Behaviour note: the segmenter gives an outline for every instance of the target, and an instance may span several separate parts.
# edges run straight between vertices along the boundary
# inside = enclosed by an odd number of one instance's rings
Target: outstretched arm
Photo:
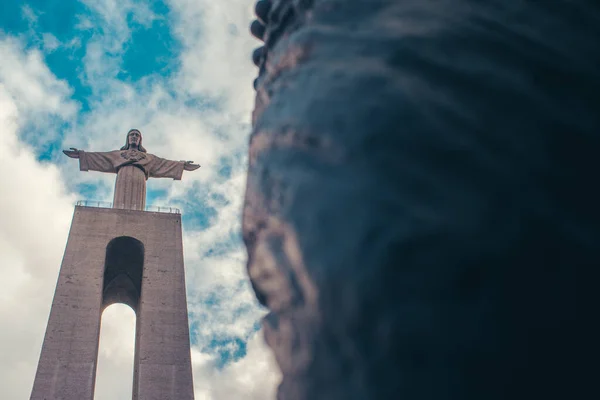
[[[75,158],[79,159],[80,166],[80,170],[85,171],[89,170],[103,172],[112,173],[116,172],[115,166],[111,156],[113,152],[87,152],[74,148],[70,148],[70,150],[63,150],[64,154],[71,158]]]
[[[191,171],[195,170],[201,166],[192,163],[194,161],[175,161],[164,159],[153,155],[154,158],[149,169],[149,176],[156,178],[171,178],[176,180],[180,180],[184,170]]]

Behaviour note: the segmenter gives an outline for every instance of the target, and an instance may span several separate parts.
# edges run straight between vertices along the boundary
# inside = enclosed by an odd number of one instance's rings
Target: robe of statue
[[[131,149],[105,152],[87,152],[79,150],[80,171],[96,171],[117,174],[113,204],[113,208],[140,210],[145,210],[146,186],[146,181],[149,177],[160,178],[171,178],[175,180],[181,180],[184,168],[184,162],[164,159],[151,154]]]

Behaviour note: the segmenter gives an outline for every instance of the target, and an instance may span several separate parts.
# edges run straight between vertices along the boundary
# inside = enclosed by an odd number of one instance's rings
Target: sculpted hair
[[[137,129],[132,129],[127,133],[126,137],[126,141],[124,146],[119,149],[122,150],[128,150],[130,146],[129,147],[128,135],[133,131],[139,132],[140,136],[139,151],[146,153],[147,152],[145,148],[142,145],[142,136],[141,132]]]

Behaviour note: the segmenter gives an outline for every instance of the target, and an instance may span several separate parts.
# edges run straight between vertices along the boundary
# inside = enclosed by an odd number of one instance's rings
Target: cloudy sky
[[[272,358],[263,342],[259,321],[264,312],[257,303],[245,277],[245,253],[241,243],[240,217],[245,178],[246,152],[253,99],[252,84],[255,72],[249,56],[258,43],[247,34],[254,0],[2,0],[0,9],[0,272],[3,282],[0,299],[0,398],[7,400],[25,399],[29,397],[75,201],[83,198],[111,202],[115,175],[79,171],[77,161],[63,156],[60,149],[71,147],[99,151],[115,150],[124,143],[125,134],[132,126],[141,130],[147,151],[166,158],[194,160],[202,165],[202,169],[184,175],[183,181],[153,179],[148,182],[148,204],[176,206],[183,212],[184,244],[196,400],[272,399],[279,377]],[[126,306],[113,305],[103,314],[96,400],[130,399],[135,315]]]

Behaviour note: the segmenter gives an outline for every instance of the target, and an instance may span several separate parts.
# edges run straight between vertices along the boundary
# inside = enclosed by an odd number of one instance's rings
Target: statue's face
[[[132,131],[128,133],[128,144],[130,145],[134,145],[135,147],[139,147],[141,140],[141,136],[139,132],[135,131]]]

